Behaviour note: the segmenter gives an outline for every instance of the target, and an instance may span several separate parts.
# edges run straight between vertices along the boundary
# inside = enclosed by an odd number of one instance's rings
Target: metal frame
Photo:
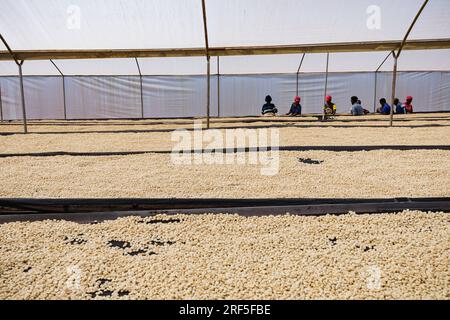
[[[394,49],[392,52],[392,54],[394,58],[393,77],[392,84],[392,93],[391,100],[390,117],[389,124],[392,128],[393,124],[393,115],[394,103],[396,92],[397,69],[398,65],[398,59],[399,55],[395,53]]]
[[[171,49],[111,50],[44,50],[32,51],[24,50],[13,52],[1,34],[0,38],[8,51],[0,51],[0,60],[14,60],[19,69],[20,85],[24,130],[27,134],[27,125],[22,66],[25,60],[40,60],[49,59],[61,74],[63,78],[64,106],[64,112],[66,120],[66,107],[64,75],[51,59],[82,59],[105,58],[135,58],[139,71],[141,86],[141,105],[143,118],[143,101],[142,76],[137,57],[160,57],[201,56],[206,55],[207,61],[207,128],[210,128],[210,56],[241,55],[284,54],[303,52],[304,53],[297,72],[297,96],[298,94],[298,76],[305,53],[327,53],[327,60],[325,82],[325,97],[327,93],[329,56],[330,52],[390,51],[394,58],[394,62],[390,119],[390,126],[393,126],[393,104],[395,96],[398,60],[402,50],[443,49],[450,48],[450,39],[416,40],[407,42],[408,37],[419,17],[429,1],[425,0],[407,31],[403,40],[400,44],[396,41],[337,43],[301,45],[267,46],[209,48],[205,0],[202,0],[202,8],[205,42],[205,48]],[[376,103],[377,74],[380,66],[375,73],[375,96],[374,108]],[[218,96],[219,92],[219,60],[218,62]]]
[[[391,51],[385,58],[382,62],[378,67],[375,72],[374,90],[374,113],[376,112],[376,108],[377,92],[377,81],[378,73],[381,68],[387,60],[391,54]]]
[[[18,63],[20,82],[20,89],[22,105],[23,124],[24,128],[24,133],[27,134],[28,132],[27,123],[26,110],[25,103],[24,84],[23,77],[22,66],[24,62],[24,60],[23,60]]]
[[[300,70],[302,66],[306,53],[303,53],[300,63],[297,70],[296,77],[296,96],[299,96],[299,76]]]
[[[3,122],[3,111],[2,96],[2,88],[0,83],[0,122]]]
[[[210,57],[209,46],[208,35],[207,24],[206,9],[205,0],[202,0],[202,5],[203,23],[204,27],[205,45],[205,51],[207,62],[207,103],[206,107],[207,125],[207,129],[211,128],[210,127]]]
[[[132,74],[75,74],[65,75],[65,78],[82,77],[134,77],[138,78],[140,75]],[[250,75],[254,76],[261,75],[295,75],[295,72],[290,73],[288,72],[277,72],[257,73],[251,72],[253,73],[232,73],[220,74],[221,77],[237,76]],[[183,74],[179,75],[171,74],[143,74],[143,77],[183,77],[187,76],[192,77],[204,77],[204,74],[198,74],[193,73],[189,74]],[[441,70],[422,70],[407,69],[403,70],[399,70],[398,73],[417,72],[443,72],[448,73],[450,70],[443,69]],[[348,74],[369,73],[373,73],[375,71],[367,70],[365,71],[329,71],[329,74]],[[26,78],[40,77],[39,78],[53,77],[57,77],[57,75],[41,75],[37,74],[33,75],[25,75]],[[324,71],[308,71],[303,74],[322,74]],[[17,77],[17,75],[8,75],[0,75],[0,79],[3,78]],[[393,71],[380,71],[378,73],[390,73]],[[391,52],[388,53],[391,55]]]
[[[397,50],[402,43],[399,41],[371,41],[367,42],[327,43],[316,44],[292,45],[258,46],[224,47],[208,47],[209,56],[258,55],[289,54],[308,53],[362,52],[379,51],[388,51]],[[186,48],[182,49],[172,48],[166,49],[128,49],[64,50],[19,50],[15,51],[15,56],[20,60],[79,59],[114,58],[175,57],[205,56],[205,48]],[[403,50],[450,49],[450,38],[434,39],[411,40],[404,44]],[[0,51],[0,60],[13,60],[7,51]]]
[[[3,122],[3,108],[2,93],[2,85],[0,82],[0,122]]]
[[[52,59],[50,59],[50,61],[61,75],[62,76],[62,80],[63,88],[62,86],[63,92],[63,103],[64,115],[64,119],[67,120],[67,115],[66,102],[66,98],[65,81],[65,77],[61,70],[60,69]]]
[[[0,39],[3,43],[7,49],[9,54],[13,60],[14,60],[17,65],[19,70],[20,84],[21,99],[22,105],[22,111],[23,125],[24,133],[27,134],[28,132],[27,124],[26,109],[25,105],[24,86],[23,79],[22,66],[25,60],[22,60],[18,59],[11,49],[10,47],[2,35],[0,33]]]
[[[327,53],[326,64],[325,80],[324,89],[324,102],[326,102],[327,91],[328,87],[328,83],[329,65],[329,53]],[[326,119],[325,110],[323,107],[323,120],[325,120]]]
[[[218,113],[218,117],[220,117],[220,58],[221,57],[217,56],[217,103]]]
[[[137,58],[135,57],[136,64],[138,69],[140,81],[140,90],[141,108],[141,118],[144,119],[144,109],[143,92],[143,79],[139,63]]]
[[[87,223],[97,221],[112,220],[125,216],[156,217],[155,214],[164,214],[168,215],[181,214],[202,214],[221,213],[228,211],[244,216],[261,216],[284,215],[288,212],[293,215],[311,215],[346,214],[350,211],[367,214],[390,212],[397,212],[407,209],[449,212],[450,198],[446,197],[438,198],[389,198],[359,199],[355,198],[333,199],[326,198],[270,199],[203,199],[199,198],[185,199],[163,199],[159,198],[143,199],[23,199],[0,199],[0,224],[21,221],[37,221],[54,219]]]
[[[398,59],[400,55],[406,44],[407,39],[419,17],[429,1],[430,0],[425,0],[408,29],[402,42],[396,53],[395,54],[395,49],[391,51],[394,58],[393,78],[392,87],[392,95],[390,113],[390,118],[389,122],[391,127],[393,126],[393,113],[394,103],[396,92],[395,93],[396,88],[397,72],[398,63]]]
[[[329,55],[331,54],[327,53],[326,64],[325,80],[324,93],[325,91],[324,98],[324,100],[327,94],[328,84],[329,65]]]

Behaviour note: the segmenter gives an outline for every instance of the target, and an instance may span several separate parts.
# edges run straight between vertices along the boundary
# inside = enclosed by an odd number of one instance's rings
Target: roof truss
[[[321,44],[293,45],[259,46],[225,47],[209,47],[208,52],[210,56],[260,55],[281,54],[316,53],[353,52],[388,51],[397,50],[401,45],[402,41],[377,41],[375,42],[328,43]],[[19,60],[37,60],[60,59],[87,59],[110,58],[133,58],[156,57],[182,57],[205,56],[205,48],[198,48],[172,49],[106,49],[84,50],[35,50],[31,51],[23,50],[14,50],[15,57]],[[446,49],[450,49],[450,38],[443,39],[409,40],[405,45],[403,50],[415,50]],[[0,51],[0,60],[14,60],[8,51]]]

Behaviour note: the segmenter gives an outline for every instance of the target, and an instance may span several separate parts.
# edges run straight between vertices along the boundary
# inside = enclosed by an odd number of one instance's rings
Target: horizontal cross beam
[[[209,47],[209,56],[263,55],[274,54],[324,53],[347,52],[356,52],[389,51],[396,50],[401,46],[401,41],[374,41],[370,42],[331,43],[296,45],[254,46],[230,47]],[[134,58],[157,57],[182,57],[205,56],[205,48],[182,48],[172,49],[168,48],[166,49],[106,49],[84,50],[16,50],[14,52],[15,57],[19,60],[82,59],[117,58]],[[411,40],[406,43],[403,49],[404,50],[450,49],[450,38],[444,39],[420,40]],[[13,58],[9,52],[5,51],[0,51],[0,60],[12,60]]]

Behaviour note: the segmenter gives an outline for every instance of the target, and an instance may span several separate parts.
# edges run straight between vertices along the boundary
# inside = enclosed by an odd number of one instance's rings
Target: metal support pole
[[[220,56],[217,56],[217,97],[218,113],[218,117],[220,117]]]
[[[327,90],[328,83],[328,79],[329,61],[329,53],[327,53],[326,66],[325,82],[324,91],[324,102],[326,102]],[[325,110],[323,107],[323,120],[325,120]]]
[[[23,79],[22,66],[24,61],[22,60],[18,65],[19,70],[20,84],[21,97],[22,105],[22,113],[23,119],[24,133],[27,134],[28,132],[27,125],[26,110],[25,103],[24,86]]]
[[[325,88],[324,89],[325,91],[324,100],[327,94],[328,79],[329,63],[329,53],[327,53],[326,66],[325,84]]]
[[[66,98],[65,81],[65,77],[61,70],[58,67],[52,59],[50,59],[50,61],[55,67],[60,74],[61,74],[62,78],[63,100],[64,118],[64,120],[67,120]]]
[[[143,93],[143,80],[141,71],[139,63],[137,58],[135,56],[135,59],[137,66],[139,74],[140,80],[140,90],[141,108],[141,117],[143,120],[144,116],[144,110]]]
[[[377,92],[377,79],[378,71],[375,71],[374,89],[374,94],[373,107],[373,111],[374,113],[376,112],[376,108]]]
[[[392,53],[391,51],[385,58],[375,71],[375,76],[374,93],[374,113],[376,112],[376,108],[377,92],[377,76],[379,71],[384,64],[390,56]]]
[[[394,101],[396,93],[396,85],[397,71],[397,67],[398,55],[393,51],[392,53],[394,57],[393,79],[392,82],[392,95],[390,113],[390,125],[392,128],[393,124],[393,115]]]
[[[0,39],[3,43],[7,49],[9,53],[14,60],[17,65],[18,65],[19,71],[20,83],[21,93],[22,107],[23,121],[24,129],[24,133],[28,132],[27,128],[26,111],[25,105],[24,88],[23,81],[22,66],[24,62],[24,60],[19,61],[14,53],[2,35],[0,33]]]
[[[304,58],[306,54],[307,53],[303,53],[299,66],[297,70],[296,77],[296,96],[300,95],[299,94],[299,75],[300,71]]]
[[[397,53],[397,58],[399,57],[401,53],[409,35],[418,19],[424,9],[429,1],[430,0],[425,0],[415,17],[410,26],[403,40]]]
[[[63,97],[64,113],[64,120],[67,120],[67,115],[66,98],[66,92],[65,81],[65,77],[63,74],[62,78],[63,90]]]
[[[395,60],[394,63],[393,77],[392,90],[392,96],[390,118],[390,125],[392,128],[393,124],[393,102],[395,98],[396,81],[397,73],[397,65],[398,59],[401,53],[409,35],[418,19],[424,9],[429,1],[430,0],[425,0],[415,17],[407,31],[399,48],[397,52],[393,51],[392,52],[393,55]]]
[[[206,9],[205,0],[202,0],[202,7],[203,23],[204,27],[205,45],[205,53],[207,60],[207,104],[206,108],[207,118],[207,129],[211,128],[210,127],[210,63],[209,44],[208,37],[207,24]]]
[[[2,89],[0,84],[0,121],[3,122],[3,113],[2,98]]]
[[[207,127],[209,130],[210,126],[210,56],[207,56]]]

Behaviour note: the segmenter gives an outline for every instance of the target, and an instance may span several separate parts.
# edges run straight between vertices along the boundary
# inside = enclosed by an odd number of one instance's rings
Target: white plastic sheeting
[[[303,54],[288,54],[282,55],[229,56],[220,57],[220,74],[249,74],[272,73],[294,73],[297,69],[299,65]],[[398,61],[398,71],[450,71],[450,49],[441,50],[431,50],[403,51]],[[390,52],[380,52],[331,53],[329,57],[329,72],[352,72],[375,71]],[[301,68],[301,72],[324,72],[326,69],[326,53],[319,54],[305,54]],[[393,71],[393,59],[391,54],[380,70],[383,71]]]
[[[24,82],[27,118],[31,119],[62,119],[64,115],[62,87],[62,77],[46,76],[44,77],[24,77]],[[3,114],[3,119],[22,119],[22,113],[20,92],[19,77],[0,77],[1,94]]]
[[[202,47],[204,42],[201,1],[192,0],[22,0],[1,0],[0,21],[0,29],[13,50],[72,49],[169,48]]]
[[[138,61],[143,75],[202,75],[206,74],[207,62],[206,57],[172,57],[168,58],[139,58]],[[212,56],[210,61],[212,74],[216,72],[217,68],[217,58]]]
[[[250,114],[253,115],[259,114],[260,108],[264,102],[265,95],[269,94],[272,96],[274,104],[278,107],[281,113],[287,113],[296,93],[296,76],[291,74],[289,75],[272,75],[224,76],[221,82],[221,92],[225,92],[221,102],[224,111],[223,116],[232,116],[237,115],[242,116]],[[337,112],[346,112],[349,108],[349,99],[351,95],[358,95],[362,101],[366,103],[373,100],[374,77],[373,73],[355,73],[349,74],[342,73],[338,74],[329,74],[327,93],[332,95],[339,108]],[[302,98],[301,105],[302,103],[304,113],[321,113],[325,94],[325,73],[315,73],[313,74],[301,74],[299,80],[299,94]]]
[[[66,85],[66,97],[67,115],[68,119],[118,118],[137,118],[141,117],[140,88],[139,77],[125,76],[109,76],[103,77],[99,76],[89,77],[65,77]]]
[[[54,62],[64,75],[139,75],[139,74],[135,59],[89,59],[87,60],[55,60]],[[29,66],[24,65],[23,69],[29,69]],[[29,63],[28,61],[24,63]],[[57,69],[53,66],[54,69]]]
[[[403,38],[408,28],[423,2],[419,0],[348,0],[344,1],[328,0],[213,0],[207,0],[206,5],[211,46],[261,45],[280,44],[294,44],[344,42],[388,40],[399,40]],[[410,39],[445,38],[450,35],[450,2],[446,0],[432,0],[426,7],[411,34]]]
[[[140,80],[138,76],[65,76],[67,115],[68,119],[115,118],[140,118],[142,110],[140,90]],[[220,75],[220,116],[232,116],[259,115],[266,94],[270,94],[282,113],[287,112],[295,94],[296,82],[296,74],[272,74],[268,75]],[[143,97],[144,117],[183,117],[204,116],[206,112],[206,77],[195,75],[187,76],[143,76]],[[450,72],[400,72],[398,76],[397,95],[403,101],[406,95],[414,95],[415,111],[450,111]],[[50,76],[25,77],[25,93],[27,116],[31,119],[62,119],[64,114],[62,87],[62,77]],[[350,96],[355,95],[361,99],[364,107],[373,112],[375,72],[358,72],[354,73],[329,73],[327,94],[332,95],[340,113],[348,112]],[[305,113],[320,113],[324,95],[324,73],[301,73],[299,82],[303,108]],[[22,119],[18,77],[0,77],[1,95],[4,119]],[[388,72],[378,72],[376,101],[383,97],[390,101],[392,74]],[[211,76],[211,115],[215,117],[218,113],[217,94],[217,75]]]
[[[414,103],[415,111],[450,111],[450,72],[400,72],[398,75],[396,95],[403,102],[408,94],[414,97]],[[392,72],[383,72],[379,74],[377,85],[377,91],[381,93],[377,96],[381,98],[383,93],[386,96],[387,100],[391,100]]]
[[[296,81],[296,75],[259,75],[237,76],[221,76],[221,107],[223,116],[232,116],[255,115],[259,113],[259,108],[264,102],[265,95],[270,94],[281,112],[287,113],[295,95]],[[399,72],[396,95],[403,102],[408,94],[414,96],[415,111],[450,111],[450,85],[449,78],[450,72]],[[347,113],[350,109],[350,97],[354,95],[358,96],[364,107],[370,111],[374,111],[375,78],[374,72],[363,72],[359,73],[329,73],[327,94],[333,95],[333,101],[337,104],[339,113]],[[312,74],[301,74],[299,80],[299,93],[302,98],[303,113],[321,113],[325,92],[325,73],[314,73]],[[391,95],[392,73],[388,72],[379,72],[377,76],[377,95],[375,99],[375,105],[378,106],[378,100],[383,97],[390,101]]]
[[[144,110],[144,117],[156,118],[175,117],[181,117],[206,116],[206,95],[207,85],[205,76],[154,76],[156,77],[143,76]],[[211,91],[210,116],[217,116],[217,77],[211,77]]]
[[[0,29],[14,50],[65,49],[164,48],[203,47],[204,41],[201,0],[1,0]],[[386,40],[401,40],[424,0],[346,0],[344,5],[343,1],[327,0],[205,0],[209,34],[211,46],[266,45],[298,44],[313,43]],[[449,0],[433,0],[428,4],[411,35],[411,39],[426,38],[444,38],[450,36]]]
[[[398,70],[403,71],[450,71],[450,48],[445,50],[429,50],[407,51],[402,51],[400,58],[398,60]],[[392,55],[380,69],[382,71],[392,71],[393,67],[393,60]]]
[[[38,60],[34,61],[25,61],[22,67],[23,75],[27,76],[28,75],[44,75],[42,76],[51,75],[61,75],[54,66],[53,66],[49,60]],[[4,75],[9,76],[7,75],[18,76],[18,68],[17,64],[13,61],[0,61],[0,75]]]
[[[201,48],[205,46],[201,4],[201,0],[1,0],[0,15],[0,30],[13,50],[80,49],[110,49]],[[210,46],[240,46],[327,43],[367,41],[401,40],[424,0],[346,0],[345,2],[332,0],[206,0]],[[294,55],[279,56],[241,57],[221,57],[221,73],[228,74],[269,73],[294,73],[301,58]],[[413,29],[409,39],[427,39],[450,38],[450,0],[434,0],[429,2]],[[101,60],[79,61],[75,60],[55,61],[64,73],[69,75],[137,75],[137,70],[134,59],[112,59],[107,61]],[[140,59],[143,74],[150,75],[205,74],[205,58]],[[399,62],[400,71],[431,71],[450,70],[449,50],[434,50],[425,52],[403,52]],[[331,54],[330,71],[374,71],[385,55],[384,53]],[[54,67],[47,62],[36,63],[27,61],[24,66],[24,75],[58,75]],[[324,55],[306,55],[304,72],[323,72],[325,65]],[[0,75],[17,75],[17,68],[13,62],[0,62]],[[391,58],[382,70],[387,71],[392,70]],[[215,73],[215,62],[211,69]]]

